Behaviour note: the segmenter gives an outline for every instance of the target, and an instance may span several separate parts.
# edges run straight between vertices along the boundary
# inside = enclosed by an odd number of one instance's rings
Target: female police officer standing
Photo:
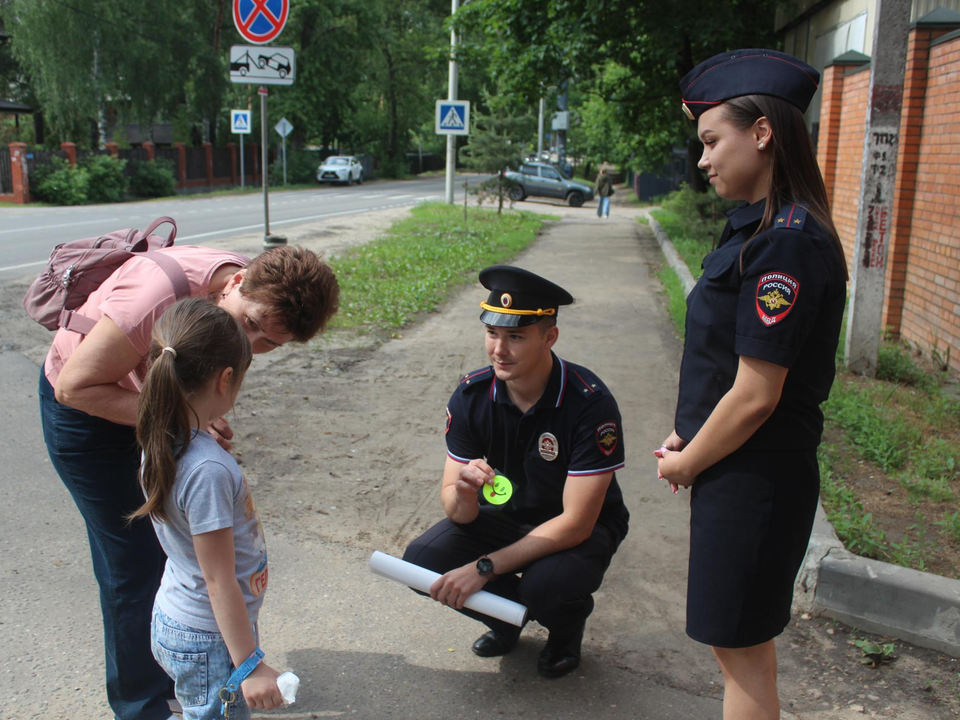
[[[716,249],[704,259],[702,277],[687,299],[686,339],[674,431],[658,452],[660,472],[670,483],[692,487],[687,634],[713,648],[725,679],[724,719],[765,720],[779,717],[774,639],[789,622],[793,585],[808,542],[820,490],[816,451],[823,427],[819,404],[826,399],[835,374],[835,357],[845,299],[845,262],[802,113],[818,87],[819,73],[794,57],[771,50],[746,49],[720,54],[699,65],[681,81],[684,114],[696,122],[704,150],[699,164],[720,196],[748,203],[732,212]]]

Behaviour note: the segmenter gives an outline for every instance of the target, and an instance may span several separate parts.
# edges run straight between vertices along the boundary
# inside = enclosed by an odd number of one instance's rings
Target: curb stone
[[[908,641],[915,645],[960,657],[960,581],[857,556],[845,549],[826,517],[822,505],[818,505],[813,531],[795,587],[794,611],[828,616],[863,630]],[[644,211],[668,264],[678,273],[686,295],[692,290],[695,281],[664,230],[649,212]]]

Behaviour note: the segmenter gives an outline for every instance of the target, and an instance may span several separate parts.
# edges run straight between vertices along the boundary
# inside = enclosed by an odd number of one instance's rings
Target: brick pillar
[[[906,279],[910,253],[910,240],[919,167],[919,152],[924,120],[924,111],[928,72],[929,49],[931,42],[958,27],[938,22],[928,23],[921,19],[910,30],[905,68],[898,156],[897,176],[894,195],[893,222],[886,271],[886,294],[883,323],[895,338],[900,336],[906,287]]]
[[[182,188],[186,186],[186,149],[185,144],[181,142],[174,143],[174,144],[178,152],[178,165],[177,170],[178,186]]]
[[[155,160],[155,144],[150,141],[146,141],[142,143],[142,147],[146,154],[147,160],[151,162]]]
[[[212,150],[212,143],[208,142],[204,142],[203,145],[205,156],[207,186],[213,186],[213,173]]]
[[[30,195],[27,159],[27,144],[20,142],[9,143],[11,167],[12,187],[14,198],[14,202],[18,204],[24,204],[29,203],[31,199]]]
[[[72,142],[61,142],[61,148],[66,155],[71,167],[75,167],[77,162],[77,155],[76,144]]]
[[[231,181],[234,185],[238,184],[237,151],[236,143],[228,142],[226,145],[230,152],[231,164]]]
[[[259,145],[256,143],[251,143],[252,166],[252,181],[255,185],[260,180],[259,175],[259,170],[260,156]]]
[[[111,157],[118,158],[119,148],[118,144],[115,142],[106,142],[105,147]]]
[[[850,51],[834,59],[824,70],[821,83],[822,92],[819,130],[817,148],[817,160],[824,180],[828,201],[833,205],[837,168],[840,126],[840,121],[843,105],[844,76],[849,69],[869,63],[870,58],[860,53]]]

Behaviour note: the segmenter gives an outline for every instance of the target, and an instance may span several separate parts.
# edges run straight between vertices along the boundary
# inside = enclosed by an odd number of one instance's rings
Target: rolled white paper
[[[277,684],[279,688],[285,704],[289,705],[295,703],[296,699],[296,695],[299,688],[300,681],[297,675],[291,672],[283,672],[277,679]]]
[[[441,576],[437,573],[375,550],[370,559],[370,569],[376,574],[401,583],[425,593],[429,593],[431,585]],[[513,601],[480,589],[465,601],[465,607],[521,628],[526,621],[528,611],[526,607]]]

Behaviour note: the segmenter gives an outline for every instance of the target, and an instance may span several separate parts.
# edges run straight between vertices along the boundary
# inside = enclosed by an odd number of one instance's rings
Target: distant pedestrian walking
[[[608,171],[608,168],[604,165],[601,169],[596,181],[596,193],[598,197],[598,206],[597,213],[598,217],[609,217],[610,211],[610,198],[614,193],[613,183],[612,178]]]

